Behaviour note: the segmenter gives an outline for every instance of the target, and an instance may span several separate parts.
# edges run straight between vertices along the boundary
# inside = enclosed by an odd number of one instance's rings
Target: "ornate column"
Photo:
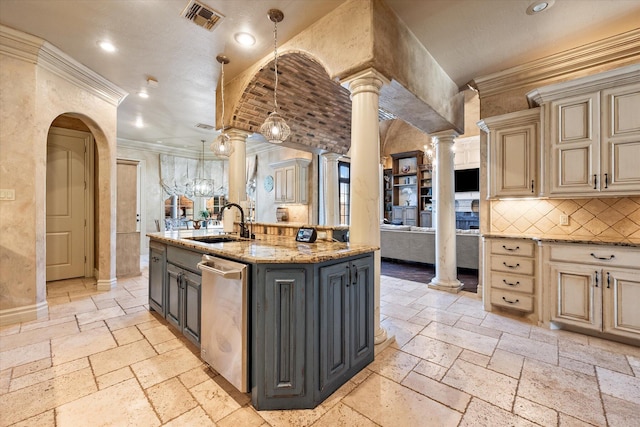
[[[250,134],[245,131],[237,129],[230,129],[226,131],[230,139],[231,143],[234,148],[233,152],[229,157],[229,185],[228,202],[233,203],[242,204],[239,202],[246,201],[246,139]],[[225,232],[230,230],[228,223],[232,224],[236,220],[240,220],[239,212],[234,208],[225,210],[224,215]]]
[[[436,210],[435,241],[436,263],[435,261],[436,275],[428,286],[432,288],[455,293],[459,292],[463,285],[457,278],[455,206],[454,173],[454,158],[453,149],[454,139],[458,135],[453,129],[432,134],[432,140],[435,147],[435,184],[437,189],[435,203]]]
[[[339,194],[338,159],[342,156],[335,153],[326,153],[322,155],[324,159],[323,165],[324,169],[324,193],[325,225],[340,225]]]
[[[380,247],[380,193],[379,189],[380,175],[380,150],[378,113],[380,88],[389,80],[373,69],[367,69],[342,81],[347,84],[351,93],[352,105],[351,140],[351,179],[350,242]],[[374,289],[375,311],[374,318],[376,353],[393,341],[393,337],[388,338],[386,331],[380,324],[380,250],[375,252],[374,271],[374,277],[375,285]]]

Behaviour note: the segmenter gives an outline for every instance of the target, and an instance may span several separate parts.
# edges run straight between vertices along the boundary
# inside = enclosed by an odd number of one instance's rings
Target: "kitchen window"
[[[350,221],[350,163],[346,162],[338,162],[339,182],[339,196],[340,218],[340,224],[345,225],[349,225]]]

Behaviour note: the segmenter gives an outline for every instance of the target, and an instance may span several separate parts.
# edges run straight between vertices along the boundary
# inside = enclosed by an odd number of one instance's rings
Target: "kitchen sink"
[[[187,239],[197,241],[203,243],[216,243],[231,242],[238,241],[243,239],[237,237],[222,235],[218,236],[205,236],[187,237]]]

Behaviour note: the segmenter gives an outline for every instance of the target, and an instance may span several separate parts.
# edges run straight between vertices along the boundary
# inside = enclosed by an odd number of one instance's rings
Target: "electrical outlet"
[[[11,200],[15,200],[15,189],[0,189],[0,200],[5,200],[9,201]]]
[[[562,214],[564,215],[560,215],[560,220],[559,222],[561,226],[568,226],[569,224],[569,217],[570,216]]]

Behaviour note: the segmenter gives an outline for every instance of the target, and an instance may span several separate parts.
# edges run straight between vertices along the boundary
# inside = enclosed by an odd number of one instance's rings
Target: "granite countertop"
[[[587,244],[604,245],[619,246],[640,247],[640,239],[634,238],[599,237],[589,236],[546,235],[545,236],[529,235],[514,235],[494,234],[489,233],[481,235],[484,237],[493,238],[525,239],[549,243],[576,243]]]
[[[317,263],[371,252],[380,248],[366,245],[358,245],[350,243],[325,241],[317,241],[313,243],[303,243],[295,241],[295,237],[257,234],[255,240],[241,239],[229,242],[211,243],[205,243],[188,239],[192,237],[217,236],[218,233],[203,229],[198,230],[181,230],[150,233],[146,234],[150,239],[168,244],[215,255],[219,255],[250,263]]]

